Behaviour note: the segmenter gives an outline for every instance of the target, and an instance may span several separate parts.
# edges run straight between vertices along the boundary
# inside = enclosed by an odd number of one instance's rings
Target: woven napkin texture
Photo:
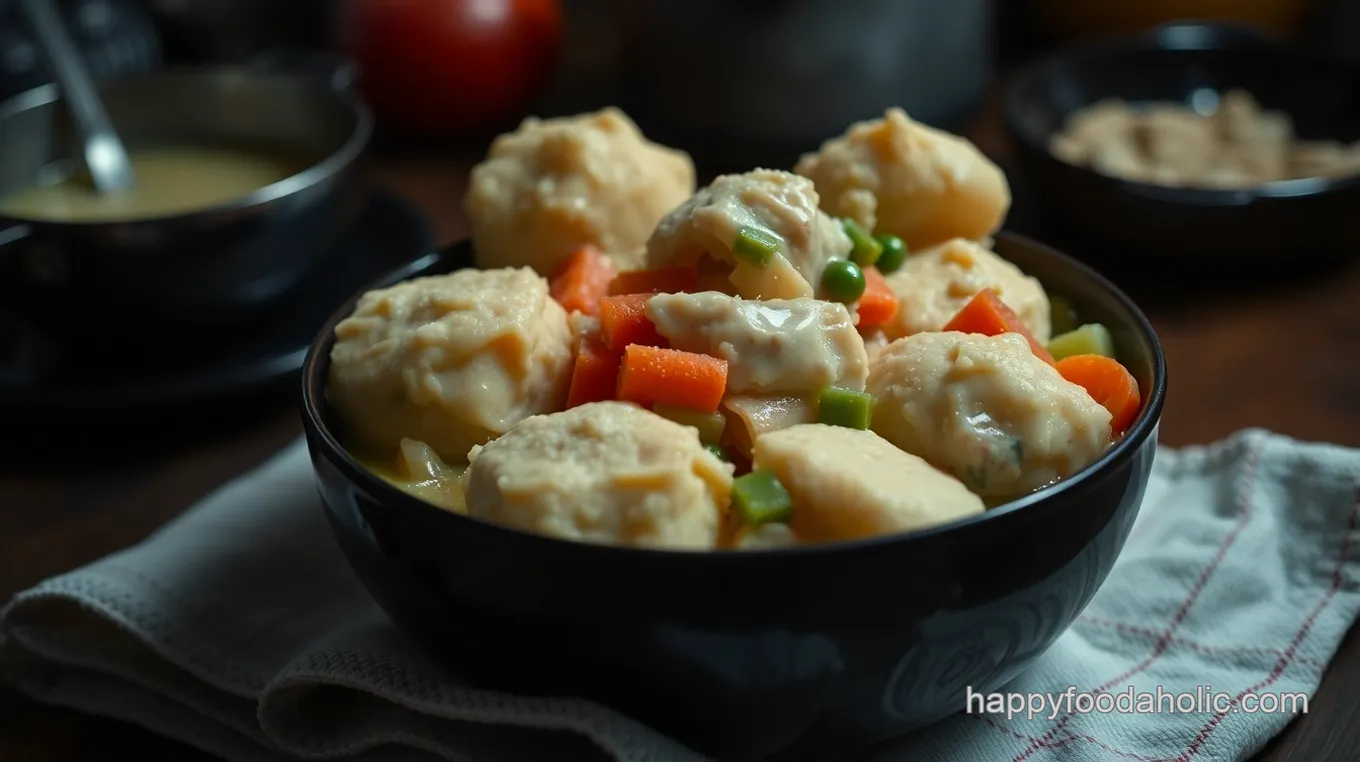
[[[525,698],[473,687],[425,658],[371,602],[335,546],[319,504],[305,445],[299,441],[247,476],[217,491],[141,544],[22,592],[0,614],[0,676],[35,699],[132,722],[236,762],[308,759],[383,760],[688,762],[704,758],[609,708],[571,698]],[[1356,525],[1360,452],[1248,429],[1212,446],[1159,451],[1141,515],[1113,571],[1081,618],[1035,666],[1007,687],[1006,701],[1049,702],[1032,713],[965,712],[868,753],[873,762],[943,761],[1108,760],[1203,762],[1247,759],[1303,709],[1294,693],[1310,697],[1360,607]],[[1160,690],[1167,696],[1155,711],[1119,711]],[[1125,693],[1115,711],[1098,711]],[[1203,695],[1193,708],[1182,695]]]

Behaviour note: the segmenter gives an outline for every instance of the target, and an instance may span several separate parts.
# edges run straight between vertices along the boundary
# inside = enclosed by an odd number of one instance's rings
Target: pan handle
[[[8,226],[0,227],[0,254],[2,254],[8,249],[15,249],[22,242],[32,236],[32,229],[27,225],[22,223],[18,223]]]

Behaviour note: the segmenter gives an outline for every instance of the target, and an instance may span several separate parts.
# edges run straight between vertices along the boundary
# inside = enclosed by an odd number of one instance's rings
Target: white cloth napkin
[[[304,444],[297,443],[246,477],[219,491],[141,544],[19,594],[0,615],[0,666],[7,681],[38,700],[130,721],[232,760],[340,759],[524,762],[600,759],[624,762],[682,762],[702,757],[610,709],[571,698],[523,698],[470,687],[422,657],[370,601],[334,545],[320,508]],[[1029,760],[1238,760],[1247,758],[1291,720],[1290,707],[1267,712],[1282,694],[1310,694],[1360,607],[1360,552],[1355,552],[1360,452],[1249,430],[1210,447],[1159,451],[1142,513],[1116,567],[1083,616],[1034,667],[1008,687],[1005,701],[1056,701],[1071,686],[1073,707],[1045,705],[1032,716],[965,712],[869,753],[874,762]],[[1100,713],[1076,699],[1085,692],[1105,691],[1117,698],[1131,689],[1185,703],[1185,711]],[[1194,708],[1180,694],[1203,694]],[[1209,692],[1227,694],[1215,706]]]

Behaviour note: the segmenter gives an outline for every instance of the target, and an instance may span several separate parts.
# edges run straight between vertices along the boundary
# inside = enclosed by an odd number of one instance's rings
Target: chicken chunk
[[[868,360],[864,345],[844,304],[805,299],[757,301],[740,299],[714,292],[693,294],[660,294],[651,298],[647,306],[648,317],[673,348],[724,358],[729,363],[728,394],[814,393],[829,385],[861,391],[868,374]]]
[[[754,445],[754,466],[773,470],[789,492],[796,508],[790,526],[794,535],[806,541],[840,541],[913,530],[984,512],[983,501],[954,477],[939,471],[917,456],[904,452],[873,432],[815,423],[793,426],[761,436]]]
[[[648,267],[662,267],[717,262],[729,268],[729,279],[737,295],[751,299],[788,299],[814,297],[823,271],[829,262],[847,257],[853,246],[839,223],[818,209],[819,199],[811,181],[792,173],[759,169],[742,174],[720,176],[662,219],[647,244]],[[778,248],[768,262],[760,265],[741,255],[738,240],[745,230],[774,241]]]

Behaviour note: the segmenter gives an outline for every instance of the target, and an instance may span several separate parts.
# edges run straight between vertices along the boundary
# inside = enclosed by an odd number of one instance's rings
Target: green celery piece
[[[732,505],[738,516],[746,525],[755,526],[775,522],[786,522],[792,518],[794,509],[792,498],[773,470],[766,468],[760,468],[734,480],[732,495]]]
[[[883,245],[858,223],[852,219],[845,218],[840,221],[844,231],[851,241],[853,246],[850,256],[850,260],[861,267],[870,267],[876,263],[883,252]]]
[[[739,258],[761,267],[765,267],[783,244],[783,239],[773,231],[757,226],[744,226],[738,232],[732,248],[733,254]]]
[[[828,387],[822,391],[819,397],[818,419],[820,423],[855,429],[866,430],[870,428],[875,398],[866,393],[833,387]]]
[[[1115,348],[1113,338],[1109,330],[1099,323],[1091,323],[1054,337],[1046,347],[1057,361],[1071,356],[1085,354],[1093,354],[1115,358]]]

